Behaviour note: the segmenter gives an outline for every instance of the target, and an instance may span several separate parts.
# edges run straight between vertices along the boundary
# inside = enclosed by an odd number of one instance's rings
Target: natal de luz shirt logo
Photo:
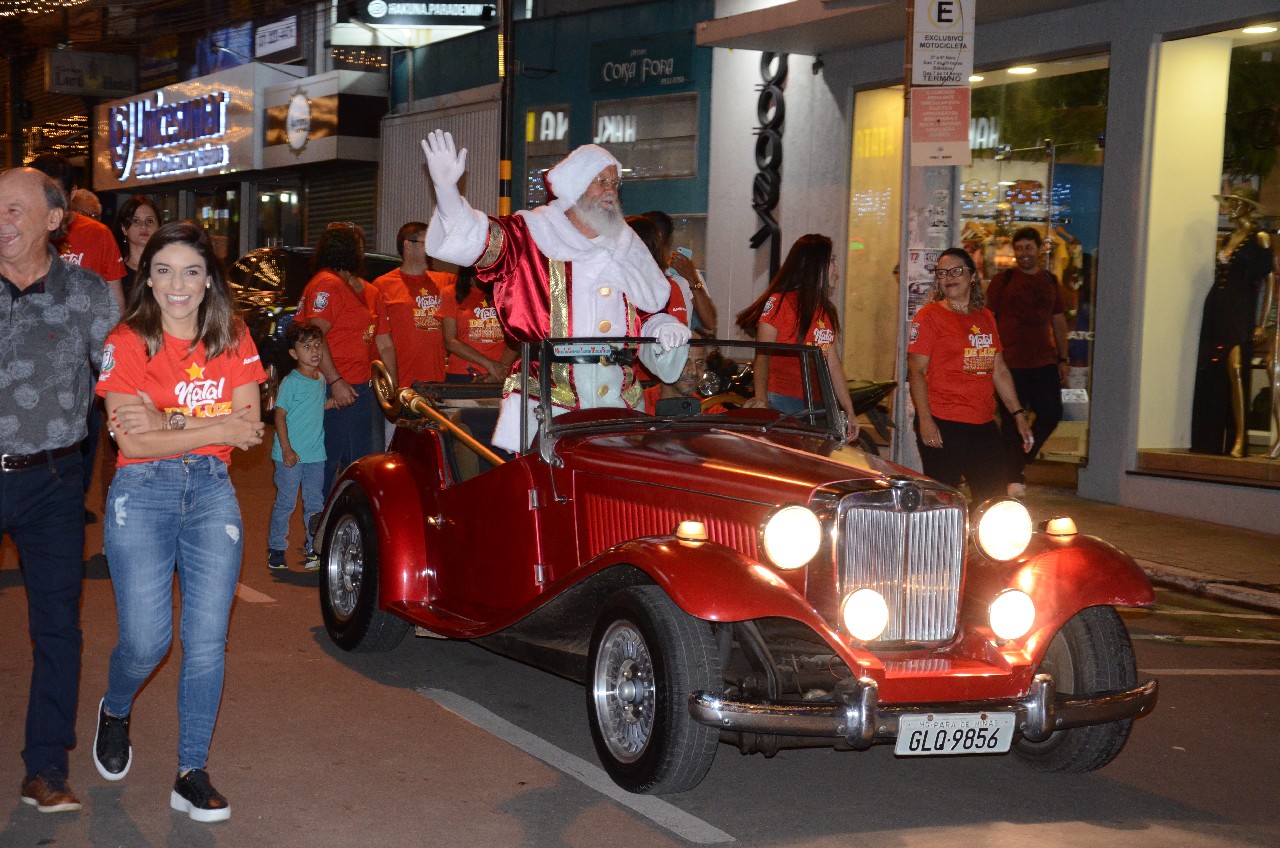
[[[835,334],[833,329],[827,325],[826,319],[819,319],[816,323],[813,333],[814,344],[824,349],[824,350],[835,341]]]
[[[190,416],[200,418],[208,418],[230,414],[232,410],[232,401],[220,401],[225,385],[225,377],[215,380],[204,378],[204,369],[193,361],[185,372],[189,380],[176,383],[174,390],[178,406],[166,408],[166,412],[178,411]]]
[[[441,302],[440,294],[432,294],[425,288],[421,288],[415,298],[415,327],[420,330],[437,330],[441,328],[441,322],[435,316]]]
[[[993,370],[996,353],[993,334],[988,332],[983,333],[980,327],[976,325],[971,325],[968,340],[970,346],[965,348],[964,357],[964,372],[974,374],[984,374]]]

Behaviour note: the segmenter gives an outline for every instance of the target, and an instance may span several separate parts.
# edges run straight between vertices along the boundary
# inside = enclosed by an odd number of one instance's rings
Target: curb
[[[1154,585],[1178,590],[1224,602],[1280,614],[1280,586],[1251,584],[1241,581],[1231,581],[1199,572],[1138,559],[1138,564]]]

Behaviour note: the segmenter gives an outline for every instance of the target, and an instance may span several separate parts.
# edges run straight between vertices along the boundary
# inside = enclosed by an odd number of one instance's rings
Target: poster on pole
[[[910,166],[966,166],[971,164],[971,153],[969,145],[970,103],[970,90],[967,85],[959,88],[945,87],[912,88],[910,94]]]
[[[912,55],[912,86],[967,86],[973,66],[974,28],[974,9],[976,0],[917,0],[914,12]]]

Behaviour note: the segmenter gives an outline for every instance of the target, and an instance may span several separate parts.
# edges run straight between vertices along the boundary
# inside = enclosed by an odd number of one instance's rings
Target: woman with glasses
[[[974,259],[961,248],[949,248],[941,254],[936,265],[933,301],[920,309],[913,320],[908,344],[908,369],[910,393],[916,412],[916,435],[925,474],[953,487],[968,482],[973,505],[1005,494],[1007,478],[999,431],[995,423],[995,401],[997,396],[1011,414],[1026,451],[1031,448],[1033,435],[1003,357],[994,317],[986,307]]]
[[[156,203],[149,197],[142,195],[133,195],[120,207],[116,222],[116,233],[127,271],[121,282],[124,296],[127,304],[134,283],[142,254],[148,240],[160,225],[160,217]]]
[[[736,317],[739,327],[758,341],[812,345],[820,347],[828,364],[838,403],[847,416],[846,437],[851,440],[857,437],[858,428],[836,340],[839,334],[839,321],[830,295],[839,278],[831,239],[821,234],[806,234],[797,239],[780,268],[763,294]],[[786,413],[804,410],[806,393],[799,359],[794,356],[775,356],[758,352],[753,364],[754,396],[746,403],[748,407],[768,407]]]

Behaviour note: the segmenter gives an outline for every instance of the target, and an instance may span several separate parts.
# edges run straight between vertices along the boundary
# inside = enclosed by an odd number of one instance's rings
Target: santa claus
[[[479,280],[492,282],[494,302],[507,333],[517,341],[535,343],[545,338],[653,336],[661,346],[645,345],[640,358],[659,378],[679,375],[687,355],[688,327],[663,311],[672,287],[646,247],[625,223],[619,199],[621,165],[611,153],[595,144],[579,147],[547,173],[548,188],[555,198],[545,206],[503,217],[490,217],[471,208],[456,186],[465,170],[467,149],[457,149],[450,133],[435,129],[421,142],[437,200],[427,234],[427,253],[445,262],[475,267]],[[642,407],[642,389],[629,365],[555,365],[552,370],[554,413],[589,407]],[[500,416],[492,443],[512,452],[520,446],[520,407],[531,409],[532,401],[522,403],[514,375],[507,380]]]

